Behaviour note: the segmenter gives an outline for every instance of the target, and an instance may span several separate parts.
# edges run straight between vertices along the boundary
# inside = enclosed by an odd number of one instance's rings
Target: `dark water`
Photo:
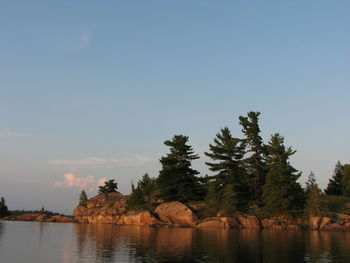
[[[156,229],[147,227],[121,227],[108,225],[71,224],[27,222],[0,222],[0,263],[19,263],[24,262],[47,263],[60,262],[64,263],[77,262],[244,262],[270,262],[274,263],[299,262],[350,262],[350,233],[334,232],[280,231],[228,230],[206,229],[208,230],[171,228]]]

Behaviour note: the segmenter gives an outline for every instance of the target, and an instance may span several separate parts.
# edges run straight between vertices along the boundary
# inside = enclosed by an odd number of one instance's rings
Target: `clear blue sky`
[[[71,213],[82,187],[86,188],[89,196],[96,194],[96,183],[103,178],[117,178],[121,193],[129,193],[131,180],[137,181],[145,171],[156,177],[160,168],[158,158],[168,151],[162,142],[176,134],[188,135],[195,151],[202,156],[220,128],[228,124],[237,138],[241,136],[237,118],[252,110],[261,112],[261,128],[266,142],[272,133],[279,132],[285,137],[286,144],[298,150],[291,163],[303,173],[301,183],[312,170],[322,188],[326,185],[337,161],[350,162],[350,15],[350,1],[299,0],[239,1],[71,1],[28,1],[0,0],[0,195],[5,197],[10,209],[40,209],[41,205],[50,210]],[[208,172],[202,157],[193,165],[204,174]]]

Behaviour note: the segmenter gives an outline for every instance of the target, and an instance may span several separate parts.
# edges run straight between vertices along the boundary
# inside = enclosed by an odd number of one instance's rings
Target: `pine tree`
[[[302,173],[297,173],[297,170],[290,165],[289,158],[296,152],[290,147],[286,148],[283,143],[285,139],[278,134],[272,136],[267,148],[268,149],[267,164],[269,168],[269,171],[266,178],[266,183],[263,189],[263,199],[266,211],[271,214],[278,213],[292,213],[301,210],[304,205],[304,193],[302,187],[297,181]]]
[[[240,124],[243,128],[242,131],[246,138],[243,141],[247,147],[247,151],[250,155],[245,160],[249,175],[253,184],[254,199],[259,202],[262,196],[262,189],[266,179],[266,175],[267,171],[265,162],[264,157],[266,153],[266,148],[260,135],[261,130],[258,123],[259,119],[260,112],[248,112],[247,117],[239,116]]]
[[[350,197],[350,164],[344,164],[343,169],[343,176],[341,181],[342,185],[342,191],[345,196]]]
[[[104,185],[105,186],[99,186],[99,188],[98,193],[101,194],[105,194],[115,192],[117,192],[118,186],[114,179],[112,179],[107,181],[106,181]]]
[[[197,200],[201,198],[200,193],[200,187],[198,179],[196,176],[200,172],[191,168],[191,162],[199,158],[199,156],[195,154],[191,146],[187,145],[188,137],[181,135],[175,135],[171,140],[167,140],[163,143],[170,148],[170,153],[160,159],[162,169],[159,173],[158,184],[160,191],[159,197],[165,201],[174,201],[187,202],[193,200]]]
[[[237,211],[238,202],[237,201],[237,195],[234,190],[234,185],[232,184],[227,184],[224,189],[221,203],[221,208],[225,213],[226,216],[233,216]]]
[[[223,127],[214,139],[214,144],[209,145],[210,152],[205,152],[205,155],[211,158],[215,162],[205,162],[209,167],[209,169],[216,173],[211,178],[217,188],[216,190],[218,193],[221,204],[226,185],[231,184],[233,190],[236,195],[236,204],[240,207],[245,206],[248,200],[247,193],[248,182],[245,173],[242,160],[244,152],[244,147],[242,144],[240,139],[232,137],[231,133],[228,127]]]
[[[306,185],[305,192],[307,196],[310,193],[311,189],[311,188],[315,183],[316,185],[316,181],[314,173],[311,171],[308,177],[308,180],[306,181]]]
[[[315,216],[316,217],[320,217],[326,215],[327,211],[327,205],[325,195],[322,191],[318,186],[316,182],[314,174],[311,172],[308,179],[306,191],[307,193],[306,207],[305,208],[306,212],[309,217]]]
[[[0,217],[4,217],[9,215],[8,206],[7,208],[6,203],[4,197],[1,197],[0,202]]]
[[[151,195],[154,190],[156,190],[156,181],[154,178],[150,178],[147,172],[137,184],[136,188],[133,183],[131,184],[132,192],[127,202],[128,208],[137,209],[141,208],[145,208],[148,204],[150,204],[151,199]]]
[[[342,189],[342,183],[343,171],[343,167],[339,160],[335,167],[334,172],[332,177],[329,181],[327,188],[325,189],[325,193],[328,195],[341,195],[343,194]]]
[[[79,201],[79,206],[86,206],[86,202],[88,199],[88,198],[86,193],[83,189],[80,194]]]

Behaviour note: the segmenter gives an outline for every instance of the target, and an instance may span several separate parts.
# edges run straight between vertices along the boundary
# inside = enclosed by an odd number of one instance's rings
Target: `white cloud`
[[[94,176],[78,177],[75,174],[71,173],[68,173],[64,174],[64,181],[60,182],[54,182],[53,185],[57,187],[76,188],[85,189],[89,189],[90,191],[93,187],[95,183],[95,178]]]
[[[3,129],[1,130],[0,131],[0,137],[4,137],[17,136],[27,136],[28,134],[21,133],[10,131],[12,130],[7,129]]]
[[[103,178],[99,180],[98,181],[96,187],[97,190],[99,186],[103,186],[106,181],[107,183],[107,178]]]
[[[149,163],[156,162],[157,158],[150,156],[145,156],[135,155],[130,157],[116,158],[106,158],[92,157],[81,159],[58,159],[50,161],[51,165],[68,167],[76,169],[86,168],[107,167],[115,167],[136,166],[143,165]]]

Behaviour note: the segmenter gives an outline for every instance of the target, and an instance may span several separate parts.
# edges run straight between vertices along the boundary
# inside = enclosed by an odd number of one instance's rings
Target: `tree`
[[[339,160],[335,166],[335,167],[332,178],[329,181],[327,188],[325,189],[325,193],[328,195],[341,195],[343,194],[342,183],[343,171],[343,167]]]
[[[310,217],[314,216],[318,217],[323,216],[327,213],[327,205],[325,197],[325,195],[322,191],[318,186],[316,182],[314,174],[311,172],[308,178],[306,191],[307,195],[306,205],[305,209],[308,216]]]
[[[244,152],[244,146],[239,138],[233,138],[228,127],[223,127],[214,139],[214,144],[209,145],[210,152],[205,152],[205,155],[212,159],[215,162],[206,162],[210,170],[216,173],[211,178],[216,188],[215,190],[218,194],[219,202],[221,205],[223,201],[227,202],[224,197],[225,187],[230,184],[235,195],[236,200],[235,201],[238,206],[243,207],[247,202],[247,178],[246,178],[242,160]]]
[[[314,173],[311,171],[308,177],[308,180],[306,181],[306,185],[305,192],[307,196],[310,193],[312,186],[316,184],[316,181]]]
[[[47,212],[44,207],[45,206],[42,206],[39,212],[39,214],[43,215],[47,213]]]
[[[191,168],[191,162],[199,158],[194,152],[191,146],[187,144],[188,140],[188,137],[183,135],[175,135],[171,140],[167,140],[163,143],[170,148],[170,153],[160,159],[162,167],[157,181],[160,192],[159,197],[165,201],[174,201],[187,202],[193,200],[197,200],[201,198],[201,189],[198,178],[195,176],[199,174],[199,172]]]
[[[0,217],[4,217],[9,215],[8,206],[7,208],[6,203],[4,197],[1,197],[0,202]]]
[[[266,183],[263,189],[263,199],[266,212],[271,214],[278,213],[292,213],[301,210],[304,206],[304,193],[302,187],[297,181],[301,174],[293,167],[289,164],[289,158],[296,152],[290,147],[286,148],[283,143],[285,139],[277,133],[272,136],[268,144],[267,149],[268,150],[267,163],[269,170],[266,179]]]
[[[342,188],[342,192],[345,196],[350,197],[350,164],[344,164],[343,167],[343,175],[341,180]]]
[[[145,208],[151,203],[151,195],[154,190],[156,190],[156,181],[154,178],[150,178],[147,172],[137,184],[136,188],[133,183],[131,184],[132,192],[127,202],[128,208],[132,208],[136,209]]]
[[[112,179],[107,181],[106,181],[104,186],[99,186],[99,188],[98,193],[101,194],[103,193],[104,194],[115,192],[117,192],[118,187],[116,182],[113,182],[116,180]]]
[[[254,199],[259,202],[262,196],[262,188],[265,183],[265,179],[267,171],[266,166],[264,159],[266,152],[266,148],[260,135],[261,130],[258,123],[259,119],[260,112],[254,112],[250,111],[252,112],[248,112],[247,117],[239,116],[240,124],[243,128],[242,131],[246,138],[242,140],[247,147],[247,152],[251,155],[245,159],[246,166],[248,170],[248,173],[253,183]]]
[[[88,199],[88,198],[86,193],[83,189],[80,194],[79,201],[79,206],[86,206],[86,202]]]

